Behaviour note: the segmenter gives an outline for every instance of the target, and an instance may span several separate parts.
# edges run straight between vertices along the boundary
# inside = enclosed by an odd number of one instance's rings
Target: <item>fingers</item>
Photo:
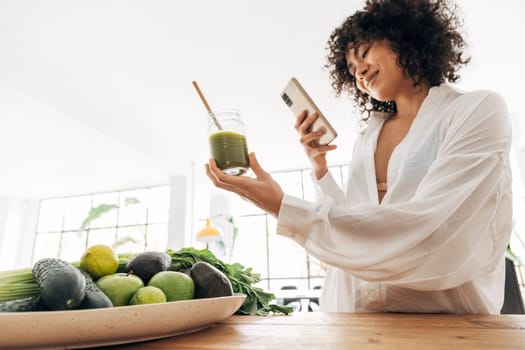
[[[207,174],[214,183],[216,186],[221,185],[224,183],[224,179],[225,175],[217,166],[214,159],[210,159],[208,164],[206,164],[206,172]]]
[[[207,169],[207,173],[213,184],[218,188],[234,193],[243,197],[247,195],[244,194],[245,191],[240,188],[241,187],[236,186],[223,182],[219,181],[216,177],[214,177],[212,173],[208,173],[209,169],[210,168],[206,165]]]
[[[213,177],[212,181],[215,180],[217,181],[217,175],[220,171],[221,174],[223,172],[217,167],[216,162],[214,159],[210,159],[208,164],[206,164],[206,172],[207,174],[212,176]]]
[[[245,191],[240,187],[232,185],[220,180],[219,177],[221,177],[222,171],[216,167],[214,161],[210,159],[210,164],[205,164],[205,170],[207,175],[215,186],[222,189],[235,193],[245,200],[255,205],[264,210],[264,207],[261,202],[252,198],[249,191]],[[227,179],[235,178],[237,177],[231,176],[227,176]],[[218,169],[219,173],[216,172],[213,168]]]
[[[256,175],[256,178],[247,176],[233,176],[225,174],[218,168],[214,160],[210,159],[208,164],[205,164],[205,170],[207,175],[216,187],[238,194],[243,198],[251,202],[263,210],[277,217],[282,199],[283,193],[281,188],[266,171],[262,168],[253,152],[249,154],[251,168]]]
[[[319,155],[320,154],[324,154],[337,148],[337,146],[335,145],[323,145],[315,148]]]
[[[254,179],[244,176],[233,176],[225,174],[218,168],[214,159],[210,159],[208,164],[205,165],[205,170],[207,175],[214,184],[217,187],[231,191],[240,194],[244,191],[242,190],[247,187],[249,182]]]
[[[304,145],[317,146],[318,144],[319,139],[325,134],[325,130],[319,130],[317,131],[311,132],[304,135],[300,138],[300,143]]]
[[[326,153],[337,148],[337,146],[332,144],[328,144],[330,145],[319,145],[313,148],[314,149],[319,153]]]
[[[205,164],[205,170],[206,174],[215,186],[220,188],[224,188],[223,182],[222,184],[220,180],[219,180],[215,170],[213,169],[216,169],[216,164],[215,166],[213,159],[212,161],[211,159],[209,164]]]
[[[312,160],[317,158],[321,156],[325,156],[327,152],[331,151],[337,148],[337,146],[333,145],[329,145],[325,146],[313,147],[305,148],[308,158]]]
[[[319,114],[315,113],[310,114],[309,115],[307,110],[303,110],[298,116],[296,120],[296,122],[294,126],[297,131],[298,131],[300,135],[303,135],[309,133],[313,124],[317,119]]]
[[[300,127],[304,120],[307,116],[307,110],[304,110],[297,116],[296,121],[294,125],[294,128],[299,131],[299,127]]]
[[[260,178],[268,175],[268,174],[260,165],[256,157],[255,153],[251,152],[249,155],[250,166],[257,178]]]

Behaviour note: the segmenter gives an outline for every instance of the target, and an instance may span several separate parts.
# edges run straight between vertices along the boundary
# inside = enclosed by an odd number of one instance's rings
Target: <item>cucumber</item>
[[[40,288],[41,292],[40,296],[45,305],[51,310],[61,310],[74,309],[78,307],[84,298],[86,291],[86,279],[79,270],[71,265],[67,262],[60,259],[52,258],[45,258],[36,262],[33,266],[32,272],[35,279]]]
[[[101,291],[97,286],[90,275],[86,271],[80,270],[84,276],[86,281],[86,292],[84,298],[79,306],[79,309],[87,309],[100,308],[113,307],[112,303],[108,296]]]
[[[42,300],[40,296],[34,296],[18,299],[0,302],[0,312],[15,312],[38,311],[43,311],[47,309]]]

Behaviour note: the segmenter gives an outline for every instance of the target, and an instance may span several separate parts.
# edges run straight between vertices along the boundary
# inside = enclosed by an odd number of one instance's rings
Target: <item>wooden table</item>
[[[327,313],[311,312],[309,313],[297,313],[291,316],[233,316],[208,328],[192,333],[153,341],[110,347],[106,349],[254,349],[342,349],[416,349],[420,350],[435,349],[460,349],[464,350],[475,349],[525,349],[525,315],[478,316],[474,315],[427,315],[405,314],[371,314]]]

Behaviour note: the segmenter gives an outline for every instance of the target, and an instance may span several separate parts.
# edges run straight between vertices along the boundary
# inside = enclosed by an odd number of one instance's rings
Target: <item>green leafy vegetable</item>
[[[292,312],[293,308],[269,303],[276,298],[274,294],[265,292],[260,288],[251,285],[259,282],[261,279],[259,274],[253,272],[252,268],[247,268],[238,263],[230,264],[226,263],[215,257],[213,253],[207,249],[198,250],[190,247],[191,248],[183,248],[177,251],[167,250],[167,252],[172,258],[172,269],[178,271],[183,271],[189,268],[199,261],[204,261],[214,266],[223,272],[230,279],[234,292],[246,294],[246,300],[236,314],[255,315],[268,315],[270,312],[288,314]]]

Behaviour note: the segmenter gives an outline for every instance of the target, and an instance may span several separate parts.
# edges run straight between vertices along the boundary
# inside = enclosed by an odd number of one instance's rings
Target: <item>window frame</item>
[[[109,232],[113,232],[114,238],[106,241],[107,245],[111,245],[118,241],[118,230],[127,230],[135,228],[139,228],[143,230],[144,242],[142,251],[148,250],[148,237],[149,229],[153,227],[158,228],[164,225],[165,239],[166,245],[168,238],[169,208],[170,202],[170,188],[169,184],[158,184],[149,186],[121,189],[116,190],[64,196],[39,199],[37,218],[37,224],[35,230],[31,255],[31,264],[40,258],[47,257],[51,257],[60,258],[69,261],[77,261],[80,257],[82,252],[91,245],[89,239],[91,234],[105,230]],[[91,210],[94,206],[94,198],[99,197],[109,196],[116,195],[116,203],[108,203],[118,205],[114,210],[116,217],[114,224],[101,225],[93,227],[89,225],[79,233],[80,230],[64,226],[66,219],[66,209],[68,200],[77,199],[89,199],[89,206]],[[146,203],[140,203],[143,207],[145,215],[143,222],[132,224],[120,224],[119,219],[121,212],[124,211],[122,204],[123,199],[128,198],[125,193],[144,191],[147,196]],[[43,204],[50,201],[63,201],[61,213],[61,223],[51,230],[41,229],[42,210]],[[159,211],[166,210],[165,216],[165,220],[155,221],[150,221],[150,211],[153,206],[157,206],[159,203],[153,204],[150,200],[154,190],[164,191],[164,208]],[[56,249],[38,251],[39,239],[45,235],[58,235],[58,240]],[[76,235],[84,235],[78,239],[76,244],[82,242],[81,246],[75,246],[77,252],[69,255],[65,253],[63,244],[68,235]],[[134,253],[140,251],[122,251],[117,248],[117,253]],[[53,250],[54,254],[48,254],[48,252]],[[92,223],[97,221],[93,219]]]

